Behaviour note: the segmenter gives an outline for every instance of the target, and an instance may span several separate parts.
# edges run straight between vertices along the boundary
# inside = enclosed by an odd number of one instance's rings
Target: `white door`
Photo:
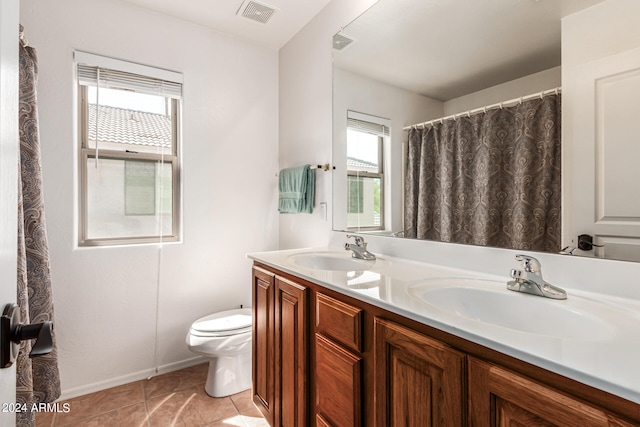
[[[573,217],[573,245],[577,246],[577,235],[588,234],[594,236],[594,243],[604,246],[596,249],[591,254],[595,256],[617,259],[640,261],[640,55],[640,48],[627,51],[580,65],[576,70],[575,81],[569,83],[573,89],[569,95],[573,114],[571,123],[573,136],[572,143]],[[577,251],[583,256],[589,253]]]
[[[17,168],[19,147],[18,140],[18,34],[19,0],[0,0],[0,7],[0,310],[8,303],[16,302],[17,238]],[[15,364],[10,368],[0,370],[0,426],[15,426],[15,413],[11,412],[9,404],[14,403],[16,398],[15,387]]]

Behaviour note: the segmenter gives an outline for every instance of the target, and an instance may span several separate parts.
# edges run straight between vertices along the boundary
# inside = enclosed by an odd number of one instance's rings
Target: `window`
[[[350,111],[349,110],[347,124],[347,229],[375,230],[384,228],[384,193],[383,152],[384,144],[389,135],[388,120]]]
[[[180,190],[179,131],[182,76],[176,73],[76,51],[79,102],[79,207],[79,246],[88,246],[175,241],[179,239]]]

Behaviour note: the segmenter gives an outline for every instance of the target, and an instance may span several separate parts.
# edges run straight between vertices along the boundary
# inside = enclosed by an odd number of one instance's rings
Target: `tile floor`
[[[268,425],[252,402],[250,390],[222,398],[210,398],[204,390],[208,364],[203,364],[181,370],[90,394],[65,401],[70,407],[69,412],[39,413],[36,418],[36,427],[85,426],[149,427],[169,426],[192,427],[262,427]]]

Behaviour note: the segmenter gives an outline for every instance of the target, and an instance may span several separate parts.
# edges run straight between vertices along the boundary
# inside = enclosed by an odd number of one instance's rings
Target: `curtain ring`
[[[523,97],[521,96],[519,99],[519,104],[521,105],[523,101]]]

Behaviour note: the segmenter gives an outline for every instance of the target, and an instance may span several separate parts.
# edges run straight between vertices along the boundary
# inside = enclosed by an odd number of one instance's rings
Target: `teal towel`
[[[303,166],[283,169],[279,174],[279,192],[278,211],[281,213],[313,213],[315,182],[315,174],[308,164]]]

